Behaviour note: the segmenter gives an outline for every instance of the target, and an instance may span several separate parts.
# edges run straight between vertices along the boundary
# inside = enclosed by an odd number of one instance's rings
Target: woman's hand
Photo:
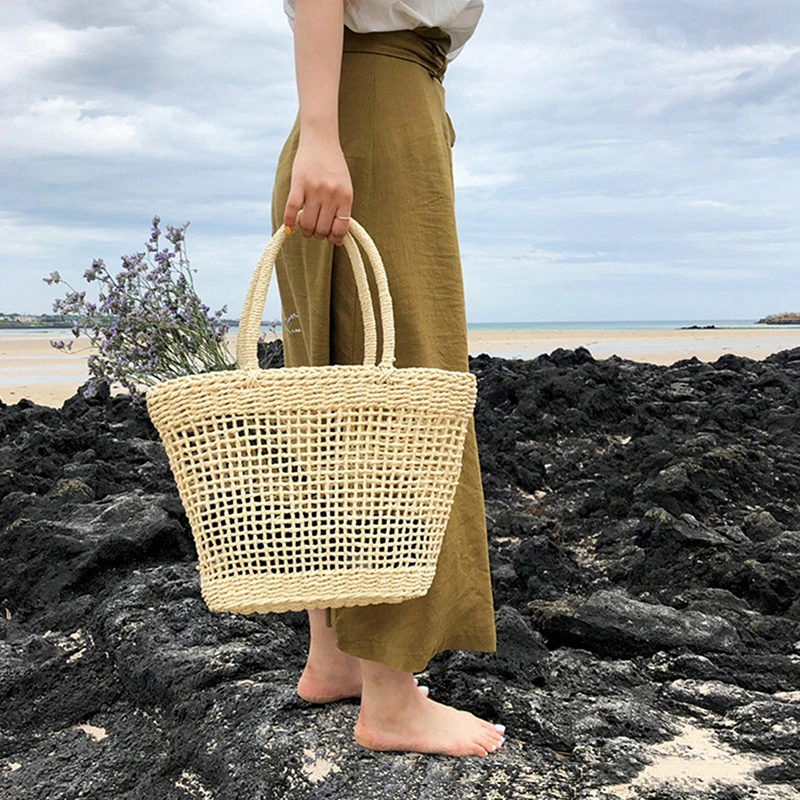
[[[293,230],[296,223],[305,238],[312,236],[341,246],[350,224],[349,219],[336,219],[336,216],[350,216],[353,197],[353,188],[348,167],[337,136],[318,132],[301,130],[297,151],[293,163],[291,185],[284,214],[284,224]],[[296,214],[302,208],[302,214]]]

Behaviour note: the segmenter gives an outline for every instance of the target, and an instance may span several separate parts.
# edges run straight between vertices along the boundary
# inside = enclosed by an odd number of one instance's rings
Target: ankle
[[[369,726],[390,727],[416,716],[424,704],[429,702],[425,694],[415,687],[411,692],[391,693],[372,693],[365,691],[362,682],[362,690],[359,717],[361,724]]]
[[[308,671],[323,674],[333,672],[352,672],[360,671],[360,666],[357,659],[354,657],[339,651],[332,651],[316,652],[312,650],[309,652],[305,666]]]
[[[416,708],[427,699],[425,694],[421,692],[411,673],[398,672],[387,668],[376,670],[365,666],[362,659],[362,695],[361,704],[362,716],[372,719],[402,716]]]

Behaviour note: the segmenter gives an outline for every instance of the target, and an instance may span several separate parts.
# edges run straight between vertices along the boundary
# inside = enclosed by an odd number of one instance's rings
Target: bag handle
[[[356,281],[364,326],[364,366],[378,367],[386,373],[394,369],[395,353],[395,335],[393,307],[384,265],[375,243],[360,224],[351,217],[349,231],[344,235],[343,243],[348,254]],[[255,267],[245,299],[237,336],[237,346],[236,365],[238,369],[259,369],[257,353],[257,342],[267,294],[271,277],[279,251],[288,237],[285,226],[281,225],[266,245]],[[383,349],[381,361],[376,366],[377,338],[373,302],[363,261],[355,240],[360,242],[368,257],[378,287],[383,337]],[[303,210],[299,209],[298,219]]]

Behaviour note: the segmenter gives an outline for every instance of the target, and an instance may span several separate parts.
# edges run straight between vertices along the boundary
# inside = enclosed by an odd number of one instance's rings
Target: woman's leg
[[[362,681],[361,665],[358,658],[340,651],[335,645],[332,628],[325,626],[325,609],[314,609],[308,611],[310,630],[310,645],[307,662],[297,687],[298,694],[305,700],[315,703],[324,703],[348,697],[357,697],[361,695]]]
[[[326,626],[325,609],[313,609],[308,611],[310,631],[310,644],[307,662],[298,684],[297,691],[299,696],[311,703],[325,703],[349,697],[360,697],[362,693],[362,673],[361,660],[336,648],[332,627]],[[418,690],[424,693],[428,691],[428,686],[417,686]],[[415,688],[417,679],[413,679]]]

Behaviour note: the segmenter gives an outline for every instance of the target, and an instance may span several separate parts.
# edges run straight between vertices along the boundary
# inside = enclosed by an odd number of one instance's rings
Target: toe
[[[488,721],[474,715],[472,715],[475,721],[479,722],[481,727],[482,728],[488,731],[498,731],[494,724]]]
[[[487,723],[487,729],[491,734],[493,736],[498,739],[504,735],[505,730],[504,726],[501,726],[502,729],[499,729],[496,724]]]

